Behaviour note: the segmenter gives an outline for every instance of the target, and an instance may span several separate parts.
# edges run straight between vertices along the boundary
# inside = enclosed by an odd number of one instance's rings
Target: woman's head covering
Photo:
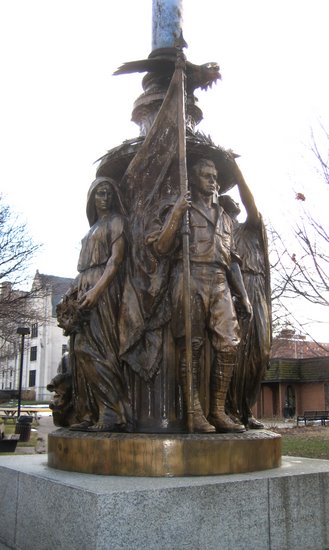
[[[105,183],[109,184],[112,188],[114,195],[114,199],[113,210],[118,212],[123,215],[127,215],[125,209],[119,189],[116,181],[108,177],[97,177],[92,183],[90,187],[87,195],[87,199],[86,212],[89,223],[90,226],[94,225],[97,220],[97,214],[95,204],[95,193],[98,186]]]

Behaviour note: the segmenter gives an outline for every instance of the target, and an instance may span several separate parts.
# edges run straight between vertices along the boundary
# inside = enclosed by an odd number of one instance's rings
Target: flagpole
[[[187,407],[187,425],[189,434],[194,432],[194,413],[193,390],[192,351],[191,305],[190,257],[189,254],[189,237],[190,233],[189,226],[189,212],[187,211],[184,216],[182,227],[183,261],[183,280],[184,302],[185,343],[186,359]],[[179,83],[177,91],[178,111],[178,153],[180,192],[183,196],[188,190],[188,182],[186,158],[186,125],[185,104],[186,96],[185,87],[186,75],[185,73],[186,59],[182,49],[186,44],[181,34],[175,45],[177,50],[176,65],[176,69],[179,75]]]

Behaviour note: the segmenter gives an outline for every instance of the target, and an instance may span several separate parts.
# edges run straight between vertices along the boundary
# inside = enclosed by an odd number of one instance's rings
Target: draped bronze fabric
[[[248,220],[244,223],[235,222],[234,234],[237,251],[242,261],[241,270],[245,287],[253,309],[253,317],[251,321],[240,320],[242,334],[237,366],[232,379],[230,391],[230,407],[234,413],[238,412],[246,425],[251,414],[251,407],[255,404],[259,391],[261,381],[269,364],[271,341],[271,306],[270,283],[270,271],[268,257],[268,248],[266,231],[262,217],[260,215],[258,224],[251,224]]]

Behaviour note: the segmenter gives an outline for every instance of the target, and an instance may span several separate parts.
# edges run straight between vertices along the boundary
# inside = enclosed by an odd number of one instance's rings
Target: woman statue
[[[87,215],[90,226],[90,230],[83,239],[78,265],[78,275],[75,282],[75,301],[78,321],[71,339],[72,377],[74,406],[78,423],[71,425],[69,429],[92,431],[131,431],[131,409],[128,397],[122,368],[119,359],[119,342],[117,321],[120,303],[123,276],[120,268],[124,258],[125,250],[124,223],[124,209],[116,183],[111,178],[99,177],[92,184],[89,190],[87,200]]]

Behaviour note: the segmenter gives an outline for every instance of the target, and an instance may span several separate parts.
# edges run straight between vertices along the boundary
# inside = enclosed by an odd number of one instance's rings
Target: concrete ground
[[[54,425],[52,416],[41,416],[39,420],[39,425],[37,428],[38,438],[42,439],[45,443],[46,447],[47,445],[47,435],[53,431],[58,429],[58,427]]]

